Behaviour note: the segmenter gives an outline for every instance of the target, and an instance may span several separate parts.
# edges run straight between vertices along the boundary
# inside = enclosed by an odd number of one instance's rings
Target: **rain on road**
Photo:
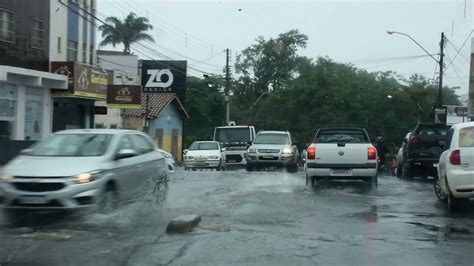
[[[0,265],[237,265],[419,265],[474,265],[474,212],[471,207],[463,213],[451,216],[442,202],[438,202],[432,190],[432,183],[427,181],[404,181],[391,176],[380,177],[378,190],[372,191],[362,182],[324,182],[314,191],[305,186],[304,173],[290,174],[282,171],[254,172],[248,173],[243,170],[221,172],[209,171],[188,172],[179,169],[171,175],[165,201],[160,201],[149,193],[135,202],[124,205],[109,215],[89,214],[68,214],[27,217],[25,227],[11,228],[0,216]],[[189,234],[166,234],[165,229],[168,221],[182,214],[198,214],[203,218],[198,227]]]

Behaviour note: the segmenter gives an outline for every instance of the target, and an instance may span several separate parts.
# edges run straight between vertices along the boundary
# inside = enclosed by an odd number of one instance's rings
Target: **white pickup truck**
[[[368,182],[372,188],[376,188],[378,183],[377,176],[378,161],[376,148],[371,144],[367,133],[365,129],[356,127],[325,127],[319,129],[312,144],[308,147],[307,151],[305,168],[306,176],[306,184],[314,188],[317,181],[321,179],[338,180],[362,180]]]

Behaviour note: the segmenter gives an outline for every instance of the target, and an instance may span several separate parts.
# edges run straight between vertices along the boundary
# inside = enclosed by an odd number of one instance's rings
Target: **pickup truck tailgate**
[[[319,164],[364,164],[368,162],[368,144],[364,143],[317,143],[316,146],[316,155],[315,162]]]

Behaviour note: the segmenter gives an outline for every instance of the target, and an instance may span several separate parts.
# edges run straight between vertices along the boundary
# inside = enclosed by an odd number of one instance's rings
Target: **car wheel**
[[[254,166],[252,165],[247,164],[247,166],[246,167],[248,172],[250,172],[254,170]]]
[[[397,164],[396,172],[396,176],[399,178],[402,178],[402,166],[399,164]]]
[[[368,179],[366,180],[369,185],[371,189],[377,189],[378,185],[378,175],[376,175],[374,176],[366,178]]]
[[[461,210],[462,206],[467,202],[467,199],[463,199],[454,197],[451,192],[451,190],[448,185],[447,190],[448,194],[447,196],[447,200],[448,208],[449,212],[456,212],[460,210]]]
[[[109,213],[114,210],[117,206],[117,193],[113,185],[109,184],[108,184],[105,189],[99,201],[99,212],[104,214]]]
[[[408,167],[408,165],[404,164],[402,167],[402,178],[405,179],[412,179],[413,177],[412,171],[413,169]]]
[[[317,182],[315,177],[309,177],[310,185],[310,186],[314,191],[316,188]]]
[[[436,178],[434,182],[433,183],[434,190],[435,194],[438,199],[438,200],[442,201],[445,200],[445,196],[444,198],[441,192],[441,188],[439,184],[439,178]]]
[[[190,169],[188,167],[184,167],[184,170],[187,171]]]

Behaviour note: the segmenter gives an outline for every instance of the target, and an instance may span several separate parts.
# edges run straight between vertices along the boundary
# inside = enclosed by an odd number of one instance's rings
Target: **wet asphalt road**
[[[472,206],[460,214],[450,215],[443,204],[437,201],[432,190],[432,183],[425,181],[405,181],[389,176],[380,177],[378,190],[372,191],[362,182],[324,182],[314,191],[305,186],[304,173],[291,174],[281,171],[248,173],[244,170],[221,172],[207,171],[187,172],[179,170],[171,175],[166,199],[160,202],[156,196],[148,193],[133,203],[125,205],[108,215],[90,214],[68,214],[27,217],[26,228],[10,228],[0,216],[0,265],[356,265],[474,265],[474,212]],[[167,222],[180,214],[197,214],[203,216],[200,224],[192,233],[170,235],[165,233]]]

